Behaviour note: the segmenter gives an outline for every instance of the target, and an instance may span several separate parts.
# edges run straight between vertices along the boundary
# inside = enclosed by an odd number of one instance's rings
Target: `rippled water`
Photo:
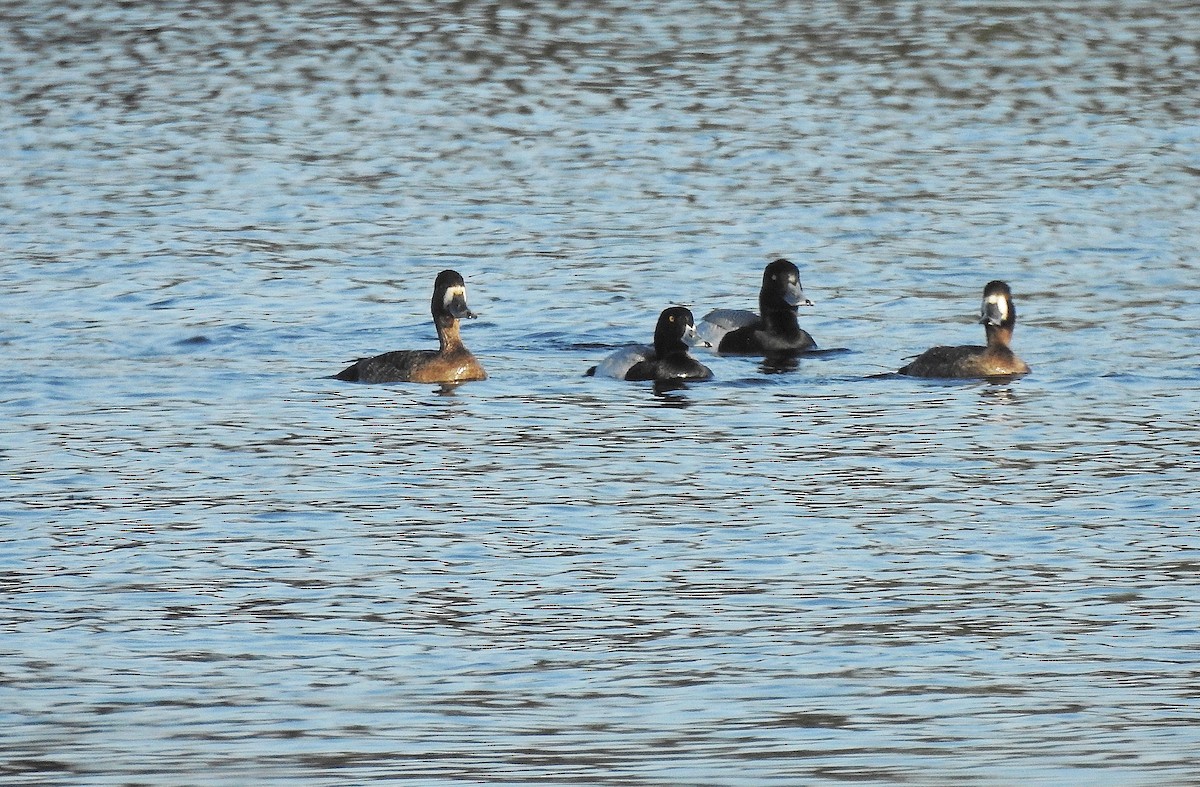
[[[1188,783],[1200,772],[1200,540],[1195,531],[1200,465],[1197,234],[1200,163],[1200,18],[1187,2],[984,2],[543,4],[9,4],[0,10],[0,196],[3,639],[0,643],[0,777],[12,784],[487,782],[621,784]],[[752,308],[763,263],[781,254],[798,262],[810,298],[802,323],[830,353],[769,375],[755,359],[700,355],[717,379],[675,391],[580,376],[615,345],[648,340],[663,306]],[[445,266],[462,271],[477,319],[463,333],[492,378],[447,391],[420,385],[355,386],[323,378],[356,356],[435,343],[427,311],[432,278]],[[994,277],[1012,283],[1020,316],[1015,346],[1034,374],[1007,385],[873,378],[934,343],[980,343],[979,292]]]

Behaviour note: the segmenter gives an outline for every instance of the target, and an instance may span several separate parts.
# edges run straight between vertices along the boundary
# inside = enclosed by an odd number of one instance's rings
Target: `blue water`
[[[472,4],[17,4],[0,11],[0,272],[0,578],[0,779],[10,784],[360,784],[364,783],[817,784],[1191,783],[1200,769],[1200,538],[1196,534],[1200,383],[1197,177],[1200,173],[1200,20],[1188,3],[683,4],[615,1],[582,8]],[[763,264],[780,255],[797,262],[811,306],[801,323],[830,352],[775,374],[755,360],[696,352],[717,379],[673,391],[581,375],[617,345],[647,341],[664,306],[753,308]],[[363,354],[436,345],[427,309],[434,275],[447,266],[463,272],[476,319],[462,333],[491,378],[457,387],[346,384],[325,378]],[[1019,317],[1014,347],[1034,373],[1004,384],[877,377],[933,344],[980,343],[979,293],[995,277],[1013,285]]]

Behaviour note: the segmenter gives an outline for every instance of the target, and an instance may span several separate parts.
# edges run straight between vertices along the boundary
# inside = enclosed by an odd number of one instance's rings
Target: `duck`
[[[805,296],[800,280],[798,267],[787,259],[779,258],[765,266],[759,298],[759,314],[746,310],[724,309],[714,310],[705,315],[697,329],[699,336],[721,354],[744,354],[774,357],[794,355],[815,349],[817,345],[812,336],[798,325],[797,314],[798,306],[812,306],[813,302]]]
[[[1009,285],[1005,281],[993,280],[984,287],[980,323],[984,325],[987,341],[986,346],[939,346],[929,349],[898,370],[899,374],[929,378],[982,378],[1015,376],[1028,374],[1031,368],[1013,353],[1010,346],[1016,321],[1016,311]]]
[[[675,306],[662,311],[657,322],[652,346],[644,345],[632,345],[616,351],[599,364],[588,369],[585,376],[606,376],[629,381],[653,381],[662,382],[711,379],[713,375],[710,369],[690,355],[688,341],[697,339],[693,313],[685,307]]]
[[[460,337],[459,320],[477,317],[467,305],[465,282],[462,276],[455,270],[444,270],[436,277],[431,302],[431,311],[440,346],[438,350],[403,350],[388,352],[372,357],[359,359],[333,377],[339,380],[366,383],[403,382],[436,383],[455,383],[487,379],[487,375],[479,361],[465,346]]]

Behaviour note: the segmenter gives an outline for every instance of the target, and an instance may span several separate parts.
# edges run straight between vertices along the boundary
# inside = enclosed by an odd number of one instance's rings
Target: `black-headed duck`
[[[1016,311],[1009,286],[1005,282],[996,280],[988,283],[984,289],[980,323],[984,325],[987,339],[987,346],[940,346],[929,349],[899,370],[900,374],[930,378],[981,378],[1023,375],[1030,372],[1029,366],[1014,354],[1010,345],[1016,321]]]
[[[799,326],[797,316],[798,307],[813,305],[803,292],[797,267],[787,259],[779,258],[765,267],[759,298],[759,314],[747,310],[719,309],[706,314],[698,328],[699,336],[714,347],[718,353],[775,356],[795,355],[816,348],[814,338]]]
[[[687,339],[695,339],[696,333],[692,312],[685,307],[671,307],[661,312],[656,326],[653,346],[635,345],[623,348],[615,352],[599,364],[587,370],[586,376],[608,376],[631,381],[657,381],[661,382],[711,379],[712,371],[690,355]]]
[[[431,311],[441,347],[437,350],[408,350],[394,351],[358,360],[335,376],[338,380],[372,383],[407,381],[425,383],[452,383],[486,379],[487,375],[477,359],[464,345],[460,337],[459,320],[477,316],[467,307],[465,283],[460,274],[452,270],[444,270],[437,276],[431,301]]]

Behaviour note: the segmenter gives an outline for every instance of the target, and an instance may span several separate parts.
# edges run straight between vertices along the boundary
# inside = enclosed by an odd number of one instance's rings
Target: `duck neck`
[[[1014,325],[1007,322],[1000,325],[986,324],[985,328],[987,340],[987,344],[989,348],[1008,348],[1012,340]]]
[[[760,314],[766,331],[772,335],[792,337],[798,334],[800,330],[796,308],[782,302],[769,302],[764,300],[760,305]]]
[[[671,335],[656,335],[654,342],[656,356],[661,359],[671,355],[688,352],[688,346],[681,338]]]
[[[459,321],[451,315],[442,315],[435,318],[441,353],[446,354],[463,351],[465,347],[460,336]]]

